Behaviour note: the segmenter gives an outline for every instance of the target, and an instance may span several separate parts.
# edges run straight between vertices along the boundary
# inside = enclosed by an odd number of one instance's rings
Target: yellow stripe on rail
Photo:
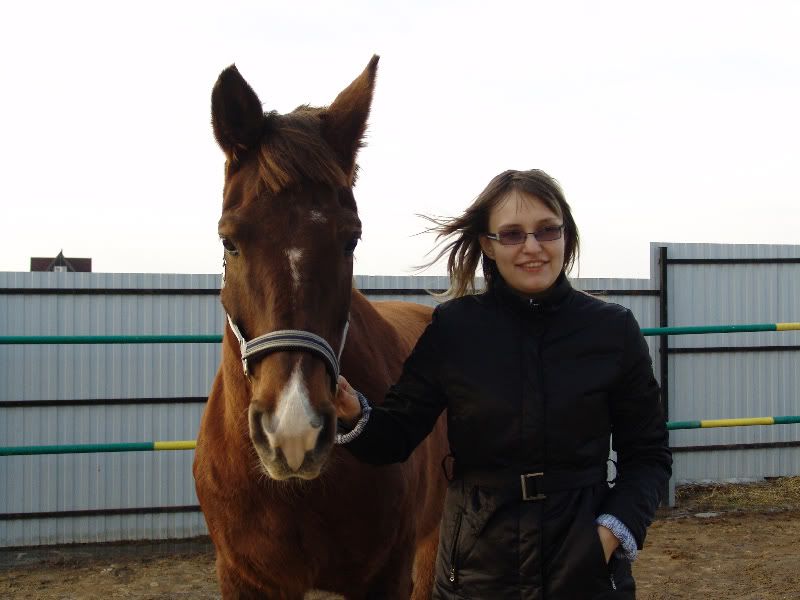
[[[158,441],[154,442],[153,447],[154,450],[185,450],[194,449],[196,446],[196,440],[186,440],[184,441]]]
[[[757,417],[753,418],[737,418],[727,419],[705,420],[700,420],[701,428],[722,427],[747,426],[752,425],[771,425],[775,424],[774,417]]]

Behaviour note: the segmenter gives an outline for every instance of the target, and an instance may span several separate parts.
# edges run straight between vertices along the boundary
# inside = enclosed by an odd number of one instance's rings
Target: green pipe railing
[[[219,343],[223,340],[220,334],[210,334],[208,335],[120,335],[102,336],[98,335],[30,336],[0,336],[0,345],[29,344],[39,345],[46,344],[138,344],[161,343]]]
[[[102,336],[98,335],[30,336],[0,336],[0,345],[35,344],[145,344],[154,343],[220,343],[223,337],[218,334],[205,334],[203,335],[120,335]],[[642,332],[645,336],[756,332],[800,330],[800,322],[796,323],[779,323],[672,327],[650,328],[642,328]]]
[[[185,441],[164,441],[129,443],[72,444],[54,445],[0,447],[0,456],[38,455],[53,454],[98,453],[145,451],[186,450],[196,448],[196,440],[187,440]]]
[[[674,430],[723,427],[766,425],[795,424],[800,422],[800,416],[777,416],[773,417],[736,418],[728,419],[697,420],[691,421],[672,421],[667,423],[667,430]]]
[[[86,444],[31,446],[18,446],[0,447],[0,456],[10,456],[77,453],[145,451],[187,450],[196,448],[196,441],[192,440],[184,441],[163,441],[132,443]],[[792,424],[800,424],[800,414],[790,416],[763,417],[667,422],[667,429],[672,430],[723,427]]]
[[[223,336],[216,334],[205,335],[165,335],[59,336],[0,336],[0,345],[35,344],[134,344],[157,343],[220,343]],[[0,447],[0,456],[105,452],[149,451],[193,449],[197,442],[191,441],[180,441],[100,444],[80,444],[36,446]],[[649,328],[643,328],[642,332],[644,336],[779,331],[800,330],[800,322],[780,323]],[[668,430],[739,426],[788,424],[800,423],[800,416],[783,416],[779,417],[766,417],[689,421],[675,421],[666,423]]]
[[[756,332],[800,330],[800,323],[788,323],[775,323],[753,324],[701,326],[685,326],[653,328],[642,328],[642,332],[644,336],[671,335],[707,334],[720,333],[733,333]]]

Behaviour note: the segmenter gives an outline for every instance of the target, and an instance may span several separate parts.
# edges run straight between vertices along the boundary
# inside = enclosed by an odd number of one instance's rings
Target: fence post
[[[667,246],[660,246],[659,251],[659,271],[660,275],[659,288],[659,307],[660,311],[659,322],[659,327],[668,327],[668,250]],[[661,399],[666,421],[669,421],[669,359],[668,354],[669,344],[667,335],[659,335],[659,352]],[[668,506],[674,507],[676,503],[675,494],[675,479],[674,472],[663,493]]]

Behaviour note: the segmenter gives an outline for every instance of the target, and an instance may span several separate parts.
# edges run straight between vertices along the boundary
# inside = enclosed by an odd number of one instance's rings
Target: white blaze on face
[[[288,259],[290,271],[295,292],[297,291],[300,283],[300,261],[303,254],[302,250],[296,248],[292,248],[285,251]]]
[[[306,452],[314,448],[322,425],[313,426],[313,422],[320,422],[311,405],[307,388],[302,378],[299,359],[286,385],[279,395],[274,413],[271,419],[264,413],[261,425],[271,446],[276,449],[281,448],[288,465],[293,471],[297,471],[303,463]],[[275,424],[275,430],[270,434],[270,423]]]

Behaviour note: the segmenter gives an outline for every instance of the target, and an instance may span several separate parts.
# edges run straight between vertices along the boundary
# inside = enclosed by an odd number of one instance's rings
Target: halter
[[[302,330],[279,330],[265,334],[251,340],[247,341],[229,314],[226,312],[227,321],[239,344],[244,375],[249,379],[248,359],[260,355],[280,351],[302,350],[322,358],[331,379],[333,394],[337,389],[340,370],[340,361],[349,327],[349,314],[344,326],[338,354],[334,354],[333,350],[326,340],[316,334]],[[221,288],[225,288],[226,278],[226,257],[223,253],[223,264]]]
[[[230,315],[226,313],[228,323],[239,343],[244,375],[249,378],[248,359],[260,355],[280,351],[303,350],[322,358],[331,377],[332,389],[335,394],[337,388],[340,369],[339,361],[344,347],[349,326],[349,317],[344,327],[338,354],[334,354],[333,350],[326,340],[316,334],[302,330],[279,330],[262,335],[249,341],[246,340]]]

